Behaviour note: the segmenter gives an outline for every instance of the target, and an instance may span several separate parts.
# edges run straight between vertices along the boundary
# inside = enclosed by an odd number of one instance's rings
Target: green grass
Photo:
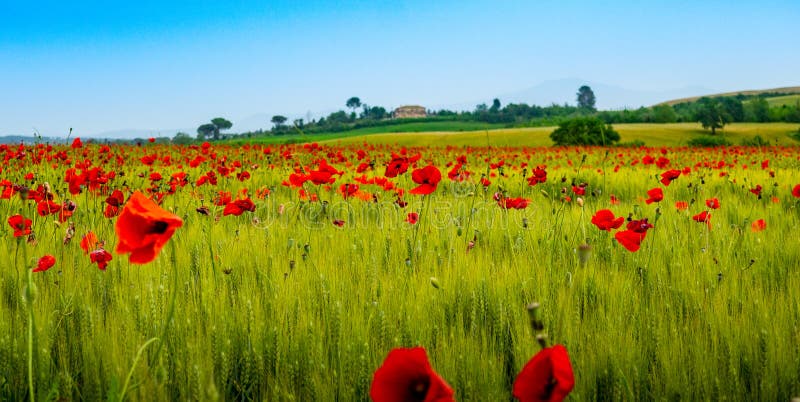
[[[265,156],[261,147],[215,147],[207,151],[159,146],[112,147],[110,157],[93,146],[81,151],[59,146],[47,155],[62,151],[73,160],[121,172],[107,185],[126,191],[154,186],[146,177],[151,169],[138,161],[145,155],[158,155],[154,167],[166,177],[184,169],[193,181],[209,171],[238,162],[253,175],[245,182],[218,174],[219,185],[178,187],[161,205],[182,217],[185,222],[154,262],[139,267],[117,253],[106,271],[99,271],[78,246],[81,236],[92,229],[112,251],[117,243],[113,220],[102,216],[105,194],[88,190],[70,196],[62,180],[71,162],[34,163],[30,156],[42,154],[31,147],[4,165],[3,177],[22,184],[52,183],[58,203],[71,198],[78,206],[72,219],[76,237],[64,244],[66,225],[36,214],[35,205],[17,196],[0,200],[3,221],[16,212],[32,218],[35,241],[14,238],[7,223],[0,228],[0,400],[27,400],[29,366],[38,400],[118,400],[130,372],[127,400],[167,401],[174,400],[366,401],[372,374],[393,347],[421,345],[427,349],[433,367],[455,390],[458,401],[508,401],[516,373],[539,350],[529,328],[525,305],[538,300],[549,339],[568,348],[577,381],[569,400],[788,400],[800,392],[800,202],[789,193],[800,180],[799,148],[685,150],[574,148],[497,148],[502,139],[523,133],[493,134],[492,147],[427,147],[425,141],[434,138],[462,139],[460,135],[412,134],[424,161],[448,172],[448,163],[464,155],[473,177],[462,184],[444,179],[430,197],[406,195],[407,208],[397,206],[395,192],[364,184],[360,190],[376,194],[379,202],[343,199],[336,189],[354,180],[358,149],[377,165],[376,177],[398,147],[336,147],[310,151],[290,145]],[[618,216],[648,217],[654,224],[637,253],[627,252],[609,234],[589,224],[593,213],[608,207]],[[297,190],[280,185],[298,165],[309,165],[321,157],[345,172],[332,187],[304,185],[327,203],[300,201]],[[209,202],[221,191],[239,192],[246,188],[254,198],[257,210],[235,218]],[[665,188],[658,182],[659,167],[637,163],[646,155],[669,158],[669,167],[700,166]],[[24,293],[27,272],[43,254],[53,254],[59,262],[48,272],[32,274],[37,291]],[[492,196],[500,191],[532,200],[525,210],[500,210]],[[691,219],[714,196],[723,206],[712,212],[712,229]],[[583,207],[562,198],[572,182],[589,184]],[[531,188],[524,180],[536,165],[547,165],[548,181]],[[666,199],[656,205],[643,202],[646,191],[661,186]],[[575,248],[587,241],[593,251],[585,267],[579,263]],[[393,180],[399,188],[413,188],[409,172]],[[749,227],[757,219],[767,220],[767,230],[755,234]],[[178,166],[203,154],[208,157],[199,167]],[[411,210],[422,215],[416,226],[403,222]],[[695,201],[687,212],[674,209],[677,200]],[[493,182],[487,189],[475,183],[483,172]],[[256,199],[256,189],[272,188],[269,199]],[[761,200],[748,190],[758,183],[764,186]],[[195,212],[200,205],[210,206],[211,217]],[[34,343],[26,339],[35,316]],[[480,133],[468,133],[474,144],[480,144]],[[504,167],[490,170],[489,164],[503,160]],[[330,223],[336,218],[347,222],[340,228]],[[610,193],[620,200],[619,206],[609,203]],[[28,171],[35,173],[35,181],[24,181]],[[168,314],[174,299],[176,315]],[[769,158],[769,170],[759,167]]]
[[[344,138],[381,133],[405,133],[439,131],[456,132],[490,129],[501,127],[502,125],[479,122],[457,121],[434,121],[432,122],[421,122],[405,123],[394,125],[362,128],[338,132],[311,134],[301,134],[295,129],[293,133],[283,135],[255,137],[250,139],[237,139],[224,142],[231,144],[281,144],[289,142],[313,142],[326,141],[339,138]]]
[[[800,94],[793,94],[795,95],[790,95],[775,97],[766,98],[767,101],[770,107],[795,106],[800,102]]]
[[[498,129],[464,133],[456,132],[433,132],[402,134],[377,134],[327,140],[333,144],[358,144],[364,142],[379,144],[395,144],[404,146],[425,145],[437,145],[480,146],[489,144],[496,146],[547,146],[552,145],[549,135],[556,127],[536,127],[530,128]],[[673,124],[617,124],[612,127],[621,134],[621,142],[642,141],[649,146],[685,146],[689,140],[697,136],[710,134],[710,131],[704,130],[697,123],[675,123]],[[797,144],[788,135],[797,131],[799,125],[790,123],[736,123],[727,125],[723,130],[718,130],[718,134],[727,137],[733,144],[739,144],[742,140],[759,135],[771,144],[786,145]]]

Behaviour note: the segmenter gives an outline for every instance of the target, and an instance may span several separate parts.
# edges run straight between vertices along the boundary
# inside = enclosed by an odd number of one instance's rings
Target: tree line
[[[523,103],[510,103],[503,106],[499,99],[494,99],[490,105],[480,104],[470,111],[428,110],[425,117],[406,119],[394,119],[393,113],[381,106],[368,105],[358,97],[349,97],[345,103],[346,110],[340,110],[318,119],[298,118],[291,121],[286,116],[276,115],[271,118],[272,128],[235,134],[225,133],[234,126],[229,120],[219,117],[197,127],[197,140],[216,140],[230,138],[248,138],[267,135],[310,134],[338,132],[368,127],[390,126],[410,122],[429,122],[442,121],[465,122],[482,122],[507,127],[555,126],[577,118],[594,117],[606,124],[629,123],[661,123],[698,122],[714,133],[726,124],[734,122],[800,122],[800,101],[793,105],[770,106],[766,98],[787,95],[783,93],[772,93],[715,97],[706,97],[673,105],[662,104],[634,109],[612,110],[596,110],[596,97],[589,86],[581,86],[576,94],[576,104],[552,104],[548,106],[530,105]],[[181,142],[192,140],[187,133],[179,133]]]

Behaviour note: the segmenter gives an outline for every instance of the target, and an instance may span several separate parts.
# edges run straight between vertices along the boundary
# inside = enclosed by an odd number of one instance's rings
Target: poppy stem
[[[154,337],[145,342],[138,350],[130,370],[129,371],[119,397],[119,401],[122,402],[124,401],[125,395],[131,379],[135,369],[145,349],[152,343],[160,339]]]
[[[33,308],[33,302],[35,298],[35,289],[33,281],[32,270],[27,268],[27,252],[25,254],[25,268],[27,271],[27,276],[26,295],[29,318],[28,325],[27,338],[28,358],[27,365],[30,399],[31,401],[35,401],[34,384],[34,376],[33,372],[34,364],[34,350],[35,315]],[[27,246],[23,245],[27,250]]]
[[[169,291],[171,291],[169,309],[167,313],[166,319],[164,322],[164,326],[157,349],[156,349],[152,358],[152,363],[156,362],[163,347],[164,341],[172,321],[174,315],[179,282],[178,279],[177,265],[173,264],[173,284]],[[175,242],[173,239],[170,243],[173,262],[174,262],[176,254],[176,249]]]

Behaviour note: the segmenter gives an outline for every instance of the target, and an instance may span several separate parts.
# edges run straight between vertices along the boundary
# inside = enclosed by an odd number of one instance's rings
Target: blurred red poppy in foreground
[[[137,191],[131,195],[124,207],[115,225],[115,231],[119,239],[116,252],[120,254],[130,253],[129,262],[139,264],[144,264],[154,260],[158,253],[172,236],[177,228],[181,227],[183,223],[181,218],[159,207],[156,203]]]
[[[45,255],[39,259],[37,265],[33,270],[33,272],[42,272],[46,271],[55,265],[56,261],[55,257],[51,255]]]
[[[596,214],[591,218],[591,223],[598,227],[600,230],[611,231],[611,229],[616,229],[620,227],[624,222],[625,218],[621,217],[615,218],[613,212],[607,209],[603,209],[596,212]]]
[[[557,402],[564,400],[574,387],[574,375],[566,348],[560,344],[555,346],[543,349],[534,356],[524,367],[516,379],[513,386],[513,396],[522,402],[545,401]]]
[[[415,188],[410,190],[409,193],[419,195],[425,195],[430,194],[435,191],[441,179],[441,172],[434,166],[426,166],[426,167],[412,171],[412,180],[419,185]]]
[[[797,198],[800,198],[800,184],[799,184],[795,186],[792,191],[792,195]]]
[[[431,368],[424,348],[420,347],[413,348],[397,348],[392,350],[386,358],[381,367],[375,371],[370,391],[370,397],[376,402],[409,402],[413,401],[426,402],[443,402],[454,401],[452,388]]]

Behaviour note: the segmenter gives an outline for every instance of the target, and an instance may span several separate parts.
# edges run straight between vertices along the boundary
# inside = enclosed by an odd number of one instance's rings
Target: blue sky
[[[216,1],[74,1],[4,1],[0,5],[0,92],[0,135],[41,133],[54,136],[65,135],[70,126],[81,136],[121,129],[169,129],[194,127],[217,115],[236,121],[277,114],[298,116],[341,108],[348,97],[356,95],[369,104],[391,107],[403,104],[446,105],[486,100],[552,80],[570,77],[637,90],[667,90],[691,86],[730,90],[800,85],[800,49],[796,42],[800,35],[800,2],[796,1],[586,1],[404,1],[288,1],[284,2]]]

